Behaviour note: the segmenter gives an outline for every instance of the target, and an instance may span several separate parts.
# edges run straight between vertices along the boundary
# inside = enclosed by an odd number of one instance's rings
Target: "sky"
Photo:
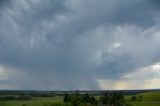
[[[0,0],[0,89],[34,90],[109,90],[142,89],[156,89],[160,88],[160,0]]]

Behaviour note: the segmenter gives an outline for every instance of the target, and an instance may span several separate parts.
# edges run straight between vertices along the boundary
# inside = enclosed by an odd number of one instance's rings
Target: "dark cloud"
[[[3,6],[11,2],[11,0],[0,0],[0,5]]]
[[[149,3],[150,1],[150,3],[158,8],[159,8],[160,2],[159,0],[151,0],[153,1],[148,0]]]
[[[0,18],[0,65],[7,67],[5,70],[9,70],[14,69],[16,73],[21,72],[23,73],[18,76],[13,78],[14,74],[9,76],[8,77],[6,86],[11,86],[17,89],[67,89],[65,90],[74,89],[101,89],[97,80],[100,79],[119,79],[126,73],[131,72],[139,68],[144,67],[160,60],[157,55],[160,43],[157,35],[159,32],[159,21],[158,23],[159,15],[159,9],[155,8],[154,4],[150,4],[148,1],[142,0],[131,1],[125,0],[120,1],[114,0],[107,0],[109,1],[102,0],[97,2],[96,0],[91,1],[81,0],[82,1],[74,0],[63,1],[57,0],[52,1],[48,0],[44,1],[40,0],[16,0],[11,2],[9,7],[7,2],[3,0],[0,3],[5,9],[1,11]]]
[[[11,0],[0,0],[0,15],[2,11],[3,12],[4,9],[10,6],[11,6]]]

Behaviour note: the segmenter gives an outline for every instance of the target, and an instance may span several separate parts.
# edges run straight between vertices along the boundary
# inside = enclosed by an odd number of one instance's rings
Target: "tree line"
[[[96,96],[96,97],[92,95],[90,95],[87,93],[83,95],[81,93],[81,95],[78,93],[74,94],[70,94],[66,93],[64,96],[64,103],[67,103],[71,105],[69,106],[98,106],[96,105],[101,106],[129,106],[126,102],[124,96],[122,92],[105,92],[104,94],[100,96]]]
[[[13,95],[6,95],[4,96],[0,96],[0,101],[2,101],[6,100],[4,101],[9,100],[32,100],[32,97],[28,95],[23,95],[19,96]]]

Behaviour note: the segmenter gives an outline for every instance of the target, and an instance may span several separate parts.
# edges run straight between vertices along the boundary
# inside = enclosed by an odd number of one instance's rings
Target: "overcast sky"
[[[78,90],[126,89],[145,89],[160,88],[160,0],[0,0],[0,89],[41,90],[73,90],[80,89]]]

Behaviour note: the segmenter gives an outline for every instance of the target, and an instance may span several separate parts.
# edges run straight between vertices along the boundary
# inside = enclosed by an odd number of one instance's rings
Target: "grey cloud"
[[[11,0],[1,0],[0,3],[1,7],[6,6],[8,4],[10,4]]]
[[[148,36],[155,36],[156,31],[158,34],[158,22],[156,23],[155,17],[157,17],[159,9],[154,7],[154,4],[150,4],[148,1],[142,0],[131,1],[125,0],[120,1],[114,0],[107,0],[109,1],[102,0],[97,2],[96,0],[91,1],[89,0],[70,0],[66,1],[54,0],[37,1],[31,0],[26,1],[24,0],[16,0],[11,2],[11,6],[6,7],[1,13],[0,16],[0,64],[6,66],[11,67],[18,70],[22,70],[26,75],[21,81],[13,77],[8,85],[14,83],[17,88],[24,89],[101,89],[98,84],[97,79],[101,79],[105,78],[112,79],[120,78],[123,74],[145,66],[160,60],[154,56],[157,52],[159,48],[158,37],[154,37],[150,39],[147,39]],[[121,46],[109,53],[112,45],[120,41]],[[6,4],[2,3],[0,4],[6,6]],[[151,42],[150,46],[147,42]],[[147,44],[148,48],[144,48]],[[146,30],[149,34],[145,33]]]

